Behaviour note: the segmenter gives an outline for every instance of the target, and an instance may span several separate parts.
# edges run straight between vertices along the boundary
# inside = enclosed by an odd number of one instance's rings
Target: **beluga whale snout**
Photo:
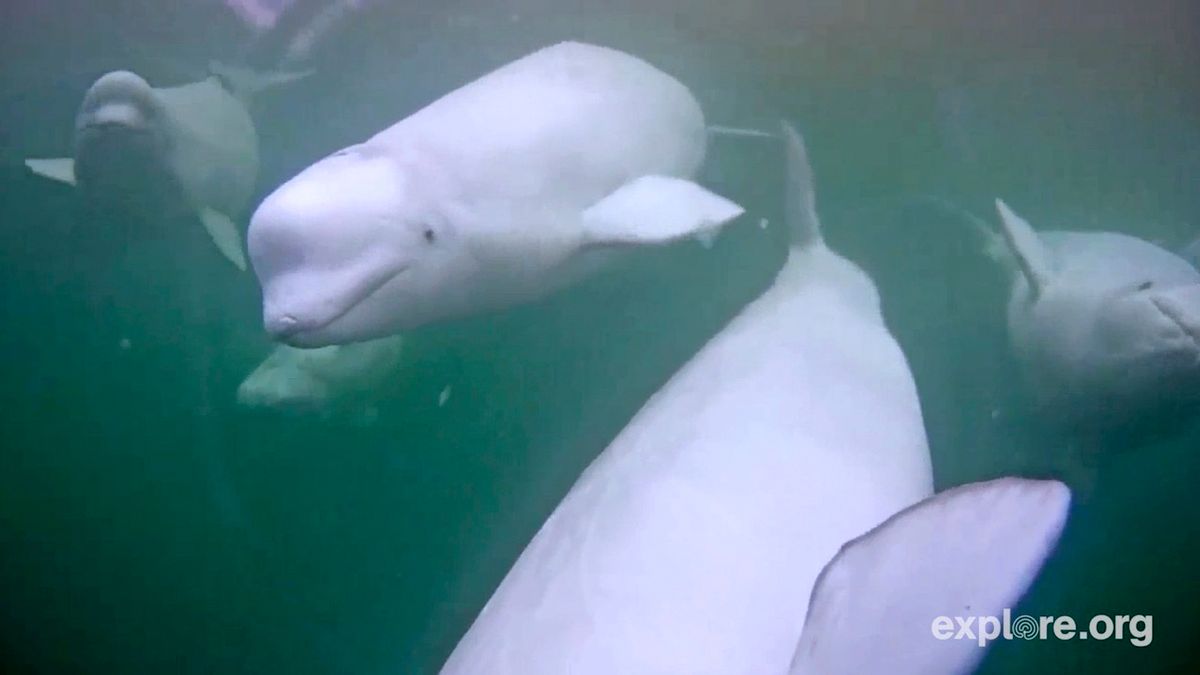
[[[692,182],[706,152],[707,134],[699,105],[684,84],[640,59],[605,47],[569,42],[540,49],[455,90],[367,140],[326,157],[291,179],[267,198],[252,217],[248,236],[251,263],[263,289],[266,330],[294,344],[313,347],[372,339],[434,323],[502,309],[537,298],[572,283],[597,268],[614,250],[707,236],[743,212],[740,206]],[[284,329],[284,316],[292,317],[296,324]]]

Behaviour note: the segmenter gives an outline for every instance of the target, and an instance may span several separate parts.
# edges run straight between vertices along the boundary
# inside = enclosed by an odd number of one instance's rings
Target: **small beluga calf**
[[[77,186],[86,203],[149,219],[183,213],[197,216],[221,254],[242,271],[247,265],[240,232],[233,219],[241,216],[253,193],[259,165],[258,140],[248,108],[250,99],[261,90],[302,76],[288,73],[261,74],[213,63],[206,78],[176,87],[154,87],[132,71],[114,71],[101,76],[88,90],[76,116],[73,158],[28,159],[25,164],[37,174]]]
[[[1200,399],[1200,273],[1182,257],[1136,237],[1115,232],[1037,231],[1002,201],[996,200],[1002,227],[991,248],[994,256],[1009,263],[1015,273],[1006,317],[1010,340],[1036,403],[1055,417],[1090,426],[1131,423],[1145,417],[1188,410]]]
[[[311,415],[326,418],[339,413],[349,414],[361,421],[371,421],[373,395],[395,375],[403,360],[403,338],[399,335],[347,345],[335,345],[312,349],[300,349],[280,344],[241,384],[237,393],[237,402],[245,408],[270,410],[291,415]]]
[[[536,51],[453,91],[360,144],[345,148],[309,167],[269,195],[253,215],[248,234],[249,257],[263,289],[263,318],[266,331],[276,339],[302,348],[345,343],[393,334],[431,323],[501,309],[537,298],[581,278],[617,249],[706,237],[744,210],[692,181],[706,154],[707,132],[700,106],[684,84],[634,56],[599,46],[567,42]]]
[[[819,230],[810,166],[800,136],[785,126],[788,155],[787,220],[793,236],[788,258],[773,284],[716,335],[656,393],[584,473],[529,544],[443,667],[442,675],[754,675],[966,672],[982,655],[977,643],[938,642],[929,633],[935,616],[1002,610],[1022,594],[1052,547],[1064,522],[1069,495],[1061,483],[1008,480],[963,488],[932,498],[932,472],[918,394],[904,354],[884,323],[876,288],[867,273],[826,246]]]

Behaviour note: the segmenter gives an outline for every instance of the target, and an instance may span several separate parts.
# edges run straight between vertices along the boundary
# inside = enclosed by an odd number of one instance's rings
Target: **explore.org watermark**
[[[1004,609],[1001,617],[991,616],[973,616],[961,617],[937,616],[931,623],[932,636],[938,640],[963,639],[976,641],[981,648],[991,641],[999,639],[1011,640],[1015,638],[1027,640],[1055,638],[1061,640],[1128,640],[1133,646],[1142,647],[1149,645],[1153,639],[1153,623],[1151,615],[1095,615],[1087,624],[1086,628],[1080,628],[1071,616],[1042,616],[1037,618],[1027,615],[1021,615],[1013,619],[1009,609]]]

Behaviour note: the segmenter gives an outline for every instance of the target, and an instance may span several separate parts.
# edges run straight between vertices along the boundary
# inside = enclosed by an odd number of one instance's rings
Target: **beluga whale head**
[[[311,166],[266,198],[251,219],[248,240],[250,260],[263,288],[263,324],[272,338],[299,348],[354,342],[392,334],[440,315],[452,303],[456,275],[470,262],[453,232],[417,184],[418,177],[393,156],[363,145],[347,148]]]
[[[1038,233],[1002,201],[996,201],[1010,258],[1020,272],[1014,282],[1007,316],[1012,344],[1041,403],[1057,404],[1055,410],[1122,421],[1145,412],[1170,408],[1200,398],[1200,273],[1180,257],[1143,240],[1121,233],[1052,231]]]
[[[114,71],[104,75],[89,88],[76,116],[74,178],[81,191],[91,198],[118,204],[152,192],[161,186],[168,149],[166,122],[161,105],[152,87],[140,76],[128,71]]]

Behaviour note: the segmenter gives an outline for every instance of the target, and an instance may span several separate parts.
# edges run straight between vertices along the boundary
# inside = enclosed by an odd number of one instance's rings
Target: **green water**
[[[195,227],[151,238],[128,250],[111,242],[128,224],[85,218],[69,190],[6,166],[0,173],[0,652],[9,673],[431,673],[440,664],[522,548],[577,476],[654,390],[769,280],[782,259],[779,152],[760,142],[719,139],[712,144],[705,180],[751,211],[709,250],[693,245],[637,254],[611,271],[537,304],[415,333],[404,375],[379,394],[377,422],[252,414],[235,406],[235,387],[270,349],[259,329],[258,291],[251,276],[231,272]],[[919,197],[933,195],[989,218],[988,201],[1001,194],[1040,228],[1116,229],[1176,248],[1200,234],[1200,120],[1196,10],[1157,1],[1140,10],[1119,5],[903,2],[744,3],[735,10],[715,2],[390,3],[353,22],[316,53],[313,77],[266,100],[255,115],[262,141],[262,193],[322,155],[371,134],[462,82],[544,44],[573,36],[629,50],[673,73],[693,88],[713,123],[766,127],[785,115],[809,141],[828,240],[871,273],[919,385],[938,488],[1005,474],[1056,475],[1080,488],[1063,543],[1019,611],[1034,615],[1153,614],[1154,643],[999,642],[983,666],[985,673],[1195,673],[1200,517],[1194,494],[1200,426],[1189,421],[1105,452],[1082,472],[1061,459],[1072,442],[1030,416],[1006,344],[1003,316],[1008,281],[985,257],[964,221]],[[97,75],[120,66],[175,83],[180,66],[234,54],[246,33],[217,3],[57,2],[0,7],[0,140],[11,157],[65,153],[78,98]]]

